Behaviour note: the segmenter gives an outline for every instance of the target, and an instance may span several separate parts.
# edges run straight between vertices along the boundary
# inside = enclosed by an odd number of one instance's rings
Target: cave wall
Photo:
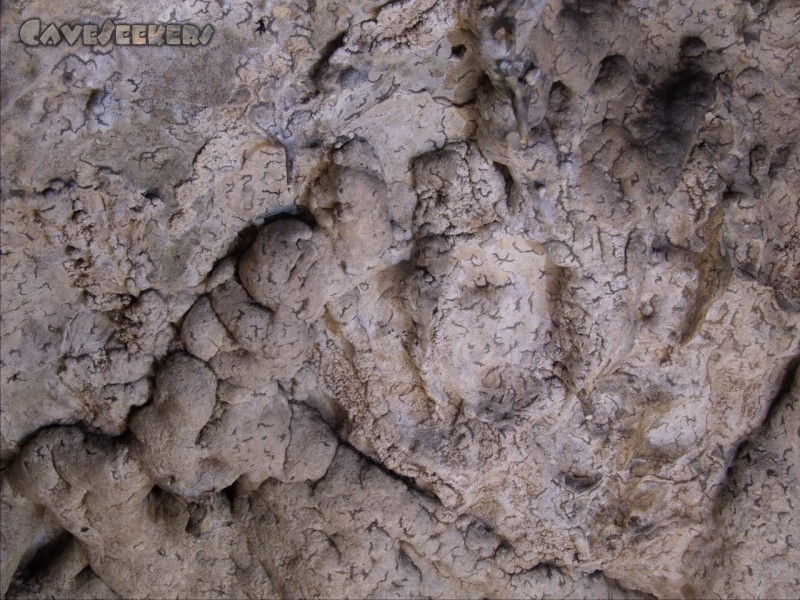
[[[797,110],[800,103],[800,6],[794,1],[452,0],[146,3],[86,0],[65,5],[11,0],[2,4],[2,237],[0,471],[2,490],[2,592],[7,598],[62,597],[791,597],[798,586],[798,391],[800,387],[800,174]],[[25,45],[20,26],[34,17],[48,23],[190,23],[214,26],[211,41],[193,46]]]

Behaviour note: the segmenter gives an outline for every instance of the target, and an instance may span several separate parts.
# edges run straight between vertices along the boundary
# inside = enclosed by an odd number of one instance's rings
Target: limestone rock
[[[800,9],[796,2],[521,0],[302,1],[185,3],[10,0],[1,5],[2,92],[0,421],[1,593],[9,598],[433,597],[791,597],[797,588],[800,316],[800,178],[796,108],[800,98]],[[120,44],[126,32],[153,32],[124,24],[168,24],[187,44]],[[117,26],[99,44],[86,43],[108,18]]]

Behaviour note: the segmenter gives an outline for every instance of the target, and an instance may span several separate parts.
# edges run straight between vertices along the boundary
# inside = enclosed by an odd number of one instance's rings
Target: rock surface
[[[450,0],[148,3],[9,1],[2,3],[2,328],[1,377],[2,594],[9,598],[219,597],[793,597],[800,584],[800,461],[800,122],[800,5],[793,1],[643,0]],[[33,17],[48,23],[190,23],[215,27],[211,42],[198,46],[23,45],[18,29]]]

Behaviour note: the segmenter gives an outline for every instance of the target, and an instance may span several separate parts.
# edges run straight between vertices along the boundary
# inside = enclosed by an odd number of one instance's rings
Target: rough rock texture
[[[1,377],[2,594],[9,598],[217,597],[791,597],[800,585],[800,405],[800,122],[800,5],[792,0],[503,0],[451,0],[147,3],[10,1],[2,2],[2,330]],[[49,23],[212,23],[212,43],[198,47],[24,46],[17,30],[30,17]]]

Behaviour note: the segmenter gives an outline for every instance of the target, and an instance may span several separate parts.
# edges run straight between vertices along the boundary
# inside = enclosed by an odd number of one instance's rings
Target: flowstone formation
[[[636,0],[451,0],[145,3],[9,1],[2,3],[2,465],[2,593],[6,598],[581,597],[793,597],[800,584],[800,412],[800,122],[800,5],[793,1],[685,0],[655,3]],[[144,45],[22,42],[19,29],[32,19],[48,24],[171,23],[213,27],[213,37],[195,45]]]

